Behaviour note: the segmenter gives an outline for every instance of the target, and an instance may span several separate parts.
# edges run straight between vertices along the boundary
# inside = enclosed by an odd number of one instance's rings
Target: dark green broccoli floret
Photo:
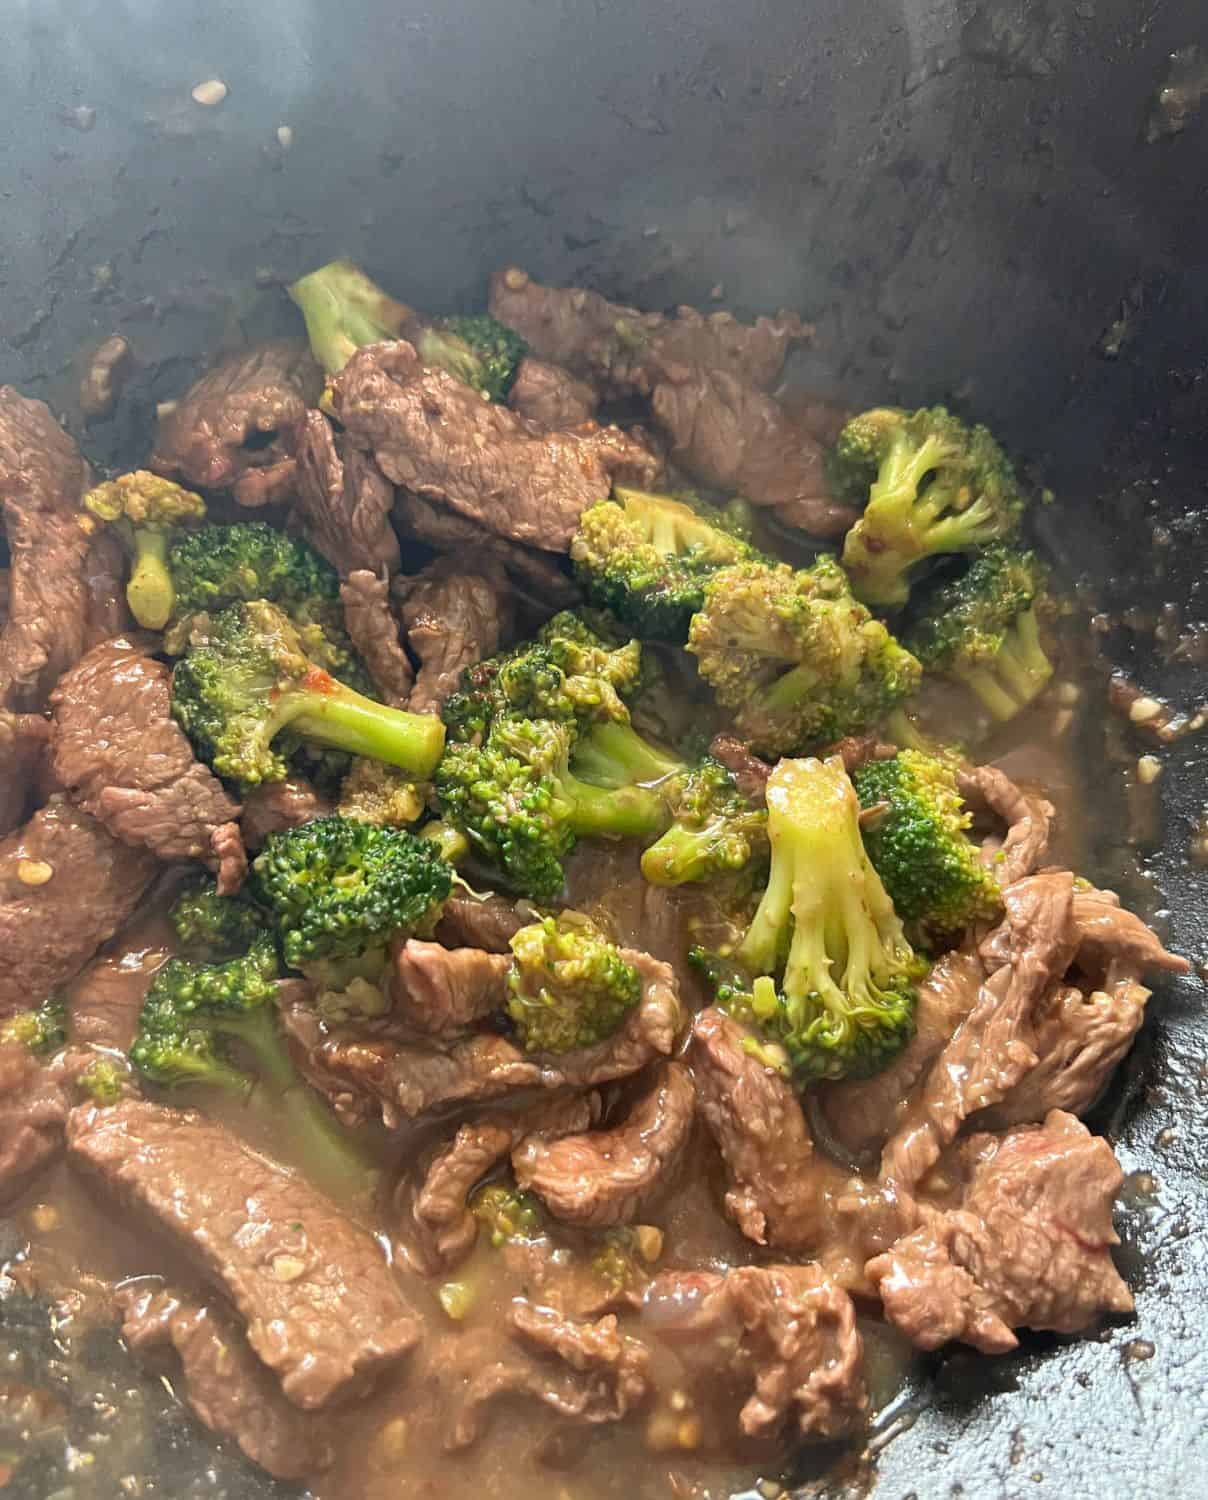
[[[593,1045],[614,1034],[641,996],[641,981],[637,970],[589,919],[576,912],[564,912],[559,918],[548,917],[519,930],[510,941],[514,962],[509,978],[507,1010],[527,1051],[563,1053]]]
[[[307,1166],[333,1188],[361,1183],[366,1162],[323,1103],[298,1075],[277,1024],[274,1004],[279,970],[276,948],[270,935],[261,933],[246,955],[220,964],[197,964],[175,959],[162,966],[151,983],[141,1014],[138,1034],[130,1052],[131,1062],[152,1082],[169,1087],[187,1084],[210,1085],[244,1098],[269,1094],[271,1107],[287,1116]],[[246,1073],[236,1060],[238,1051],[248,1054],[254,1072]]]
[[[469,1200],[469,1208],[474,1217],[488,1229],[492,1247],[499,1248],[513,1240],[529,1240],[539,1238],[543,1232],[543,1217],[539,1201],[532,1195],[507,1184],[498,1182],[485,1185],[476,1191]]]
[[[180,894],[170,911],[169,918],[182,952],[189,957],[211,960],[230,958],[246,951],[265,926],[264,916],[251,904],[240,896],[218,896],[213,877],[203,877],[190,883]]]
[[[284,779],[288,771],[285,757],[271,747],[276,735],[287,728],[304,742],[385,761],[421,779],[430,775],[441,753],[445,728],[435,716],[414,714],[380,705],[339,682],[309,655],[303,640],[284,612],[261,599],[233,606],[219,613],[176,665],[172,681],[173,712],[202,758],[220,774],[247,785]]]
[[[361,346],[414,335],[421,324],[413,310],[389,296],[350,260],[336,260],[290,284],[287,292],[304,316],[312,354],[330,376],[336,374]]]
[[[586,510],[570,547],[577,574],[592,602],[613,611],[625,625],[644,637],[682,643],[687,639],[689,620],[703,603],[705,580],[722,567],[754,558],[754,550],[723,513],[696,501],[692,507],[673,497],[616,486],[611,499]]]
[[[1007,721],[1036,698],[1054,673],[1041,638],[1041,617],[1054,608],[1047,587],[1047,571],[1033,552],[998,545],[987,548],[960,577],[938,586],[928,598],[923,612],[908,630],[908,642],[926,670],[950,676],[971,690],[996,720]]]
[[[908,412],[881,407],[853,418],[841,433],[830,460],[831,481],[839,496],[863,507],[863,515],[846,537],[843,558],[857,595],[869,603],[887,606],[903,605],[909,594],[909,573],[920,560],[933,554],[972,551],[1015,530],[1026,503],[1010,461],[984,425],[968,426],[942,406]]]
[[[172,576],[178,616],[220,610],[234,603],[262,599],[280,605],[299,625],[313,621],[327,626],[329,613],[339,604],[339,578],[335,569],[309,544],[261,522],[239,522],[228,524],[207,524],[177,539],[167,555]]]
[[[951,936],[975,922],[996,917],[1001,911],[1000,891],[965,832],[972,820],[959,791],[953,766],[919,751],[907,749],[890,759],[871,762],[851,773],[862,808],[879,810],[877,815],[863,820],[863,838],[870,860],[882,880],[899,916],[924,944]]]
[[[747,563],[719,570],[707,584],[704,607],[692,618],[688,648],[697,658],[701,674],[723,705],[733,711],[738,732],[761,754],[783,755],[859,733],[874,725],[917,685],[921,669],[913,656],[853,597],[842,569],[828,557],[798,571],[786,565]]]
[[[168,561],[170,543],[181,528],[195,526],[207,515],[203,498],[168,479],[141,469],[97,486],[84,497],[84,508],[102,521],[116,526],[133,555],[133,566],[127,586],[127,600],[135,620],[147,629],[162,630],[171,618],[175,603],[174,582]]]
[[[351,959],[361,961],[375,950],[383,951],[392,934],[425,931],[435,922],[452,886],[452,871],[434,844],[410,833],[334,815],[317,819],[304,825],[270,834],[253,864],[252,888],[271,914],[287,964],[297,968],[319,961]]]
[[[861,840],[857,796],[839,758],[782,760],[767,785],[771,863],[768,885],[734,958],[755,981],[749,987],[731,986],[719,993],[719,1000],[768,1044],[761,1056],[779,1062],[800,1086],[817,1079],[868,1075],[885,1067],[913,1035],[917,979],[923,970],[904,934],[902,924]]]
[[[423,329],[416,339],[417,352],[426,364],[437,366],[491,400],[504,403],[513,384],[521,362],[528,352],[528,345],[518,334],[488,313],[465,316],[453,316],[436,320]]]
[[[562,860],[583,834],[620,838],[649,836],[660,829],[664,820],[663,802],[657,793],[641,785],[623,784],[630,780],[625,762],[602,749],[592,756],[592,770],[616,778],[610,786],[590,785],[572,770],[571,751],[592,747],[599,732],[618,730],[624,740],[639,739],[627,726],[601,725],[578,743],[564,722],[496,717],[483,744],[449,744],[435,775],[435,786],[448,819],[464,832],[474,850],[520,892],[540,901],[554,901],[563,887]]]
[[[0,1043],[22,1046],[39,1055],[49,1054],[63,1046],[66,1039],[66,1006],[61,998],[53,996],[39,1006],[19,1012],[0,1022]]]
[[[700,764],[673,778],[662,789],[673,820],[671,827],[642,854],[642,876],[654,884],[673,885],[710,879],[717,874],[742,869],[767,846],[767,812],[741,793],[731,772],[713,758],[705,758]]]

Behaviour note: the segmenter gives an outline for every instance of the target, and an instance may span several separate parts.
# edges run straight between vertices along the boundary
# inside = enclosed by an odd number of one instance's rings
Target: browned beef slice
[[[200,1273],[224,1292],[246,1324],[248,1341],[260,1360],[275,1372],[288,1399],[308,1411],[364,1391],[376,1377],[397,1364],[418,1339],[419,1329],[373,1237],[344,1216],[304,1180],[249,1149],[222,1126],[193,1111],[179,1111],[143,1101],[126,1100],[108,1109],[78,1108],[68,1120],[68,1146],[72,1161],[95,1177],[132,1212],[169,1237]]]
[[[647,1089],[621,1124],[608,1130],[566,1134],[556,1138],[542,1130],[524,1137],[511,1155],[518,1185],[537,1194],[556,1218],[582,1226],[603,1227],[632,1220],[673,1175],[689,1139],[695,1108],[695,1091],[689,1072],[678,1063],[664,1062],[655,1069]]]
[[[957,1338],[991,1354],[1016,1347],[1015,1328],[1026,1327],[1069,1333],[1085,1328],[1100,1312],[1131,1312],[1134,1300],[1111,1260],[1111,1246],[1119,1242],[1111,1222],[1112,1205],[1123,1175],[1107,1141],[1091,1135],[1074,1116],[1054,1110],[1041,1125],[967,1138],[958,1154],[968,1179],[958,1207],[946,1210],[923,1205],[920,1226],[868,1264],[868,1274],[877,1287],[889,1319],[921,1347],[930,1349]]]
[[[508,405],[527,420],[547,430],[574,427],[592,419],[599,404],[599,397],[592,386],[575,378],[570,372],[555,364],[529,356],[522,360],[508,396]]]
[[[655,385],[652,400],[655,419],[670,442],[670,459],[697,480],[743,496],[757,506],[775,508],[781,520],[819,536],[840,536],[857,518],[858,512],[832,498],[823,471],[823,448],[790,421],[774,398],[735,376],[714,370],[667,366],[663,378]]]
[[[399,545],[390,520],[395,493],[370,456],[337,438],[323,413],[313,410],[305,414],[297,456],[297,494],[292,516],[310,543],[323,553],[342,576],[364,569],[376,574],[397,572],[400,565]]]
[[[114,840],[97,821],[56,795],[21,828],[0,841],[0,1016],[11,1014],[47,996],[54,988],[69,981],[134,912],[156,869],[154,857]]]
[[[66,991],[71,1041],[127,1052],[135,1040],[139,1016],[151,982],[158,969],[173,955],[175,938],[160,912],[154,912],[130,923],[71,983]]]
[[[658,463],[642,445],[618,429],[585,424],[581,429],[545,433],[500,404],[485,402],[472,389],[441,370],[423,367],[412,345],[401,341],[360,349],[332,382],[333,407],[353,443],[372,451],[382,472],[394,483],[444,505],[512,540],[565,552],[583,511],[608,495],[615,477],[649,487],[657,477]]]
[[[39,709],[58,676],[78,659],[84,650],[88,608],[85,566],[97,524],[80,511],[80,501],[89,481],[89,469],[72,439],[58,426],[45,403],[26,399],[10,386],[0,386],[0,496],[10,556],[8,613],[0,637],[0,706],[20,710]]]
[[[991,974],[982,984],[975,1004],[939,1056],[885,1148],[881,1168],[882,1179],[906,1194],[920,1182],[971,1115],[1003,1100],[1037,1062],[1037,1010],[1067,970],[1077,950],[1078,937],[1072,909],[1073,877],[1067,872],[1053,872],[1020,880],[1004,890],[1005,914],[1003,922],[981,946],[980,953]]]
[[[450,1451],[466,1447],[483,1435],[490,1403],[502,1396],[527,1394],[576,1422],[593,1425],[621,1419],[644,1401],[651,1387],[649,1351],[640,1342],[619,1332],[615,1315],[608,1315],[593,1323],[570,1321],[552,1310],[517,1298],[510,1306],[506,1321],[517,1346],[494,1360],[483,1360],[476,1350],[466,1350],[449,1374],[450,1398],[457,1411],[445,1441]]]
[[[1007,886],[1037,870],[1048,846],[1051,824],[1056,812],[1052,804],[1040,796],[1024,792],[1000,770],[992,766],[981,766],[960,774],[960,792],[972,809],[987,809],[1008,826],[1005,837],[988,839],[983,855],[1001,885]]]
[[[128,565],[124,550],[114,530],[103,526],[96,534],[85,559],[84,578],[87,596],[86,601],[85,650],[135,627],[127,606],[125,583]]]
[[[510,940],[526,921],[517,911],[514,904],[496,893],[480,896],[455,889],[446,903],[434,935],[439,942],[448,948],[471,947],[498,954],[510,952]]]
[[[372,571],[361,569],[351,573],[341,585],[340,592],[347,632],[386,703],[398,707],[405,705],[411,693],[414,673],[410,661],[400,639],[398,623],[391,608],[388,583]]]
[[[62,1148],[65,1122],[71,1105],[61,1076],[22,1044],[0,1043],[0,1206],[19,1196]]]
[[[1190,968],[1189,961],[1168,951],[1154,932],[1135,914],[1121,906],[1115,892],[1079,887],[1074,892],[1073,911],[1079,934],[1078,962],[1080,969],[1104,978],[1120,973],[1136,978],[1155,970],[1184,975]]]
[[[210,770],[195,758],[190,743],[171,715],[170,670],[145,652],[137,638],[118,637],[95,648],[62,678],[51,697],[54,713],[52,752],[55,772],[74,800],[123,842],[145,848],[164,859],[200,859],[218,871],[222,890],[236,889],[246,871],[246,859],[237,832],[229,828],[241,810]]]
[[[435,942],[407,939],[395,945],[390,974],[390,990],[393,1012],[417,1030],[435,1036],[456,1036],[503,1007],[506,1000],[510,957],[473,948],[448,949]]]
[[[852,409],[843,404],[824,398],[795,386],[787,385],[776,391],[777,399],[791,422],[825,448],[829,448],[836,443],[843,428],[854,414]]]
[[[796,1094],[783,1076],[762,1064],[744,1048],[745,1029],[717,1008],[707,1008],[694,1021],[689,1059],[694,1075],[700,1112],[725,1161],[729,1183],[725,1199],[725,1210],[747,1237],[759,1244],[791,1249],[816,1240],[818,1235],[819,1192],[812,1166],[815,1150]]]
[[[244,799],[241,827],[245,844],[249,849],[258,850],[270,833],[297,827],[331,812],[331,804],[301,777],[293,776],[281,782],[261,784],[249,790]]]
[[[688,1352],[704,1379],[730,1379],[748,1394],[737,1416],[743,1436],[759,1439],[783,1438],[788,1428],[805,1438],[826,1439],[844,1436],[866,1416],[868,1401],[863,1374],[863,1346],[850,1297],[816,1264],[737,1267],[723,1274],[705,1271],[668,1271],[657,1276],[646,1290],[643,1315],[650,1330]]]
[[[650,366],[654,358],[683,365],[725,371],[760,389],[770,388],[779,376],[790,347],[811,338],[814,330],[783,309],[775,318],[759,317],[753,325],[744,325],[726,311],[705,316],[690,307],[679,307],[673,319],[611,303],[596,293],[574,288],[551,288],[532,281],[522,270],[511,268],[493,275],[489,303],[492,314],[524,337],[535,354],[614,390],[635,390],[648,395],[654,378]]]
[[[710,746],[710,754],[734,774],[739,791],[753,803],[762,805],[766,799],[766,787],[772,768],[769,763],[753,753],[743,741],[732,735],[722,734],[715,736]]]
[[[587,1130],[599,1115],[599,1098],[593,1094],[538,1105],[518,1115],[496,1114],[481,1116],[460,1126],[453,1137],[434,1157],[417,1192],[405,1178],[396,1190],[395,1203],[403,1229],[402,1252],[420,1273],[432,1275],[450,1270],[470,1253],[477,1237],[478,1223],[466,1203],[472,1190],[521,1138],[536,1133],[541,1139],[555,1139],[565,1133]]]
[[[844,736],[827,748],[823,757],[837,755],[843,762],[844,768],[849,774],[871,762],[893,758],[897,753],[898,747],[881,739],[875,734]]]
[[[334,1452],[325,1424],[287,1402],[273,1375],[255,1356],[241,1327],[221,1306],[157,1284],[134,1282],[119,1287],[113,1296],[123,1319],[121,1335],[131,1350],[144,1355],[170,1349],[178,1357],[184,1398],[201,1423],[220,1436],[233,1438],[247,1458],[279,1479],[299,1479],[319,1472],[330,1464]]]
[[[496,653],[511,619],[510,589],[502,565],[487,554],[460,553],[438,559],[402,584],[402,614],[409,645],[422,664],[408,705],[414,712],[437,712],[457,687],[462,670]]]
[[[6,834],[25,820],[33,798],[34,790],[50,737],[50,723],[39,715],[14,713],[0,708],[0,835]]]
[[[306,410],[318,403],[324,376],[303,342],[274,340],[247,347],[224,358],[185,393],[173,410],[160,420],[149,465],[156,471],[206,489],[231,490],[241,505],[257,506],[283,499],[294,489],[296,474],[295,454]]]

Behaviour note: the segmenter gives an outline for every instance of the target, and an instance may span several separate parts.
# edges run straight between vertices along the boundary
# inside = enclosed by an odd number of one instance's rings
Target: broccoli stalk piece
[[[909,412],[880,408],[854,417],[842,431],[830,459],[830,480],[840,496],[864,507],[862,516],[846,537],[843,558],[858,597],[871,604],[898,607],[909,597],[911,571],[921,559],[935,554],[973,551],[1014,531],[1026,504],[1010,461],[984,425],[969,426],[940,406]]]
[[[1046,571],[1034,553],[998,545],[987,548],[960,577],[940,585],[926,600],[925,610],[909,630],[909,644],[927,670],[949,676],[969,689],[996,720],[1006,722],[1038,697],[1054,671],[1041,636],[1041,619],[1055,609],[1047,587]]]
[[[916,687],[922,670],[913,656],[853,596],[841,567],[825,556],[807,569],[796,570],[786,565],[747,563],[721,569],[707,583],[703,608],[691,620],[688,648],[697,658],[700,672],[723,705],[733,711],[738,730],[757,752],[774,756],[788,754],[867,730]]]
[[[692,507],[673,497],[616,486],[611,498],[586,510],[570,547],[577,574],[591,602],[613,611],[626,627],[643,637],[682,644],[687,638],[690,618],[703,604],[705,581],[721,567],[756,558],[754,550],[724,514],[694,500]]]
[[[767,887],[734,957],[755,980],[748,991],[729,986],[718,996],[722,1004],[756,1029],[800,1087],[813,1080],[870,1075],[887,1065],[913,1035],[917,980],[922,968],[905,936],[901,922],[860,838],[858,798],[839,758],[782,760],[768,780],[767,793],[771,866]]]
[[[118,529],[134,560],[126,591],[128,604],[136,621],[146,629],[163,630],[171,617],[175,602],[174,582],[168,560],[170,543],[180,529],[201,523],[207,512],[202,497],[159,475],[138,470],[90,489],[82,501],[87,512]]]
[[[1003,909],[999,889],[965,832],[973,821],[960,794],[954,766],[927,754],[907,748],[891,759],[870,762],[851,774],[862,808],[877,812],[862,819],[863,841],[869,857],[900,916],[917,939],[927,945],[958,932],[977,921],[996,919]]]
[[[55,1052],[64,1045],[66,1038],[66,1005],[60,997],[54,995],[39,1006],[19,1012],[0,1022],[0,1044],[21,1046],[38,1055],[45,1055]]]
[[[528,345],[517,333],[487,313],[441,318],[426,326],[416,340],[417,351],[424,363],[438,367],[477,391],[487,399],[504,403],[514,382],[521,362],[528,352]]]
[[[287,759],[272,749],[273,739],[286,727],[303,742],[383,761],[421,779],[430,776],[441,754],[445,728],[438,718],[389,708],[340,683],[308,654],[299,632],[279,608],[261,599],[235,605],[218,614],[201,637],[194,640],[173,671],[172,710],[202,758],[220,774],[246,786],[285,779]]]
[[[590,1046],[614,1034],[641,996],[641,981],[637,970],[587,917],[570,911],[523,927],[510,941],[514,962],[509,976],[507,1009],[526,1051],[562,1053]]]
[[[449,820],[464,832],[472,847],[518,891],[538,901],[555,901],[563,886],[562,861],[580,836],[619,838],[651,836],[662,828],[665,808],[657,792],[640,785],[625,784],[625,766],[604,751],[590,756],[592,772],[608,779],[601,786],[579,778],[571,764],[573,737],[570,727],[557,721],[500,717],[494,721],[482,745],[454,743],[448,747],[435,775],[435,788]],[[576,756],[584,749],[582,740],[576,747]]]
[[[673,822],[671,827],[643,853],[640,867],[645,880],[658,885],[676,885],[707,880],[743,868],[767,846],[767,809],[754,805],[739,790],[731,771],[708,756],[700,764],[674,778],[664,788]]]
[[[297,1141],[300,1156],[318,1179],[331,1189],[360,1188],[366,1174],[366,1159],[316,1094],[305,1085],[297,1073],[275,1019],[274,999],[278,976],[278,960],[272,937],[265,933],[256,938],[246,955],[220,964],[197,964],[173,958],[158,971],[148,991],[130,1057],[136,1068],[151,1082],[170,1088],[188,1084],[208,1085],[244,1100],[269,1094],[273,1110],[284,1114]],[[235,1060],[238,1051],[247,1054],[254,1071],[249,1075]]]
[[[185,886],[173,905],[168,916],[181,952],[187,957],[212,961],[231,958],[247,951],[265,925],[263,916],[252,904],[238,896],[219,896],[213,877],[203,877]]]
[[[333,261],[293,282],[286,291],[302,312],[312,353],[329,376],[337,374],[359,347],[412,335],[421,324],[414,310],[392,298],[350,260]]]

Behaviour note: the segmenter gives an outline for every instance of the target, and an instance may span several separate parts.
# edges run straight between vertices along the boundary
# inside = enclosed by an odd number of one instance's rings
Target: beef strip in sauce
[[[399,624],[391,607],[389,586],[385,580],[369,570],[361,569],[351,572],[340,587],[345,627],[352,643],[362,658],[384,702],[392,706],[401,707],[407,704],[412,692],[414,673],[410,660],[401,642]]]
[[[378,469],[371,456],[337,437],[325,415],[314,410],[306,412],[299,437],[296,496],[290,522],[300,527],[306,539],[344,576],[364,569],[375,575],[396,573],[400,565],[400,547],[389,517],[394,501],[394,489]]]
[[[413,712],[438,712],[457,687],[463,670],[497,653],[509,628],[512,615],[510,591],[502,565],[488,554],[461,553],[436,560],[417,575],[400,581],[398,587],[408,644],[421,663],[409,705]]]

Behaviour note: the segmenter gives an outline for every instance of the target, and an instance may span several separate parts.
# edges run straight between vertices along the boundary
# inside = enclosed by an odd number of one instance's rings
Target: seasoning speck
[[[39,1203],[32,1207],[29,1214],[30,1223],[34,1230],[40,1234],[51,1233],[59,1227],[60,1221],[59,1210],[49,1203]]]
[[[1139,781],[1144,785],[1151,785],[1160,776],[1162,769],[1162,763],[1154,755],[1144,755],[1138,758],[1136,769]]]
[[[40,887],[46,885],[54,876],[54,867],[47,862],[38,860],[23,859],[18,862],[16,871],[18,879],[22,884],[31,887]]]
[[[304,1274],[306,1269],[305,1262],[297,1257],[288,1255],[278,1255],[273,1258],[272,1265],[272,1271],[274,1276],[278,1281],[288,1283],[296,1280]]]
[[[1134,700],[1128,711],[1128,716],[1131,722],[1138,724],[1148,723],[1162,715],[1163,707],[1159,701],[1151,697],[1141,696]]]
[[[196,103],[204,107],[215,107],[224,101],[228,93],[228,88],[221,80],[211,79],[199,84],[192,89],[191,96]]]
[[[277,141],[282,150],[289,150],[292,146],[294,139],[294,132],[292,127],[288,125],[282,125],[277,127],[276,134]]]

